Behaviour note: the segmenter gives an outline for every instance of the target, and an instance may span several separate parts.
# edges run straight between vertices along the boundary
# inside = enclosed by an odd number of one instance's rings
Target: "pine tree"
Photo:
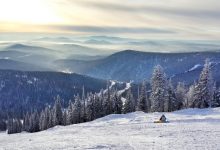
[[[27,113],[24,118],[23,121],[23,130],[29,132],[30,128],[30,117],[28,113]]]
[[[54,115],[53,117],[54,125],[62,125],[63,121],[62,118],[63,116],[62,111],[61,100],[59,96],[57,96],[53,110],[54,112],[53,116]]]
[[[114,113],[117,114],[121,114],[122,112],[122,110],[123,104],[120,96],[118,96],[117,91],[115,91],[113,97],[112,95],[112,99],[114,102]]]
[[[74,119],[73,112],[73,105],[71,100],[70,99],[69,104],[67,110],[67,125],[73,124]]]
[[[146,83],[145,80],[142,84],[141,91],[139,97],[137,108],[138,111],[141,111],[148,112],[150,108],[150,102],[147,97],[146,87]]]
[[[166,112],[170,112],[176,110],[177,110],[177,102],[176,97],[173,86],[171,80],[169,80],[167,92],[167,96],[163,99],[165,99],[164,102],[164,111]]]
[[[51,109],[47,107],[46,110],[47,117],[48,121],[47,128],[49,128],[54,127],[53,120],[53,115],[54,117],[53,113],[53,109]]]
[[[132,92],[131,91],[131,87],[127,92],[126,96],[126,100],[123,108],[123,113],[127,114],[126,113],[134,112],[135,110],[134,98]]]
[[[7,125],[8,132],[6,133],[10,134],[23,132],[22,131],[22,125],[21,120],[16,118],[17,119],[9,119],[8,122],[8,127]]]
[[[100,109],[99,107],[100,113],[100,117],[103,117],[105,115],[104,106],[104,92],[102,89],[100,92],[99,101]]]
[[[211,106],[212,93],[213,89],[212,90],[213,86],[211,71],[210,65],[211,65],[208,59],[207,59],[205,63],[204,67],[200,75],[200,77],[198,83],[195,87],[195,93],[193,99],[193,106],[191,107],[202,108],[206,108],[210,106]]]
[[[87,120],[90,121],[94,120],[95,118],[95,110],[96,112],[95,107],[95,100],[94,95],[90,93],[90,94],[88,98],[87,107],[86,111],[87,109]]]
[[[0,119],[0,131],[5,131],[7,129],[7,125],[5,120],[4,119]]]
[[[29,132],[36,132],[40,131],[39,124],[39,116],[37,112],[35,110],[35,112],[31,114],[30,119],[30,128]]]
[[[66,126],[68,124],[67,117],[67,112],[68,111],[64,110],[63,116],[63,120],[62,118],[63,122],[62,125]]]
[[[22,126],[23,128],[22,123],[20,119],[17,119],[15,120],[16,124],[16,133],[18,133],[22,132]]]
[[[218,107],[219,105],[218,100],[219,102],[219,93],[216,86],[216,83],[214,83],[212,97],[210,105],[211,103],[210,107],[212,108],[213,107]]]
[[[220,89],[217,90],[217,88],[214,94],[214,100],[215,98],[214,102],[216,102],[216,107],[220,107]]]
[[[48,127],[43,125],[46,125],[44,123],[46,120],[44,111],[43,111],[40,113],[39,126],[40,131],[42,131],[46,129]]]
[[[75,98],[75,102],[73,106],[73,120],[74,118],[73,123],[76,124],[77,123],[81,123],[82,122],[81,118],[81,114],[82,108],[81,101],[79,96],[78,94]]]
[[[175,92],[176,96],[177,104],[177,108],[174,109],[177,110],[178,110],[184,107],[184,104],[186,100],[186,95],[187,91],[184,83],[180,82],[179,82],[176,89],[176,94]]]
[[[14,125],[13,124],[13,119],[8,119],[7,128],[7,132],[8,134],[12,134],[15,133]]]
[[[135,110],[138,110],[138,104],[140,97],[140,88],[138,84],[137,95],[137,99],[133,102],[135,102],[134,107],[135,105]]]
[[[194,84],[190,86],[188,91],[186,95],[186,100],[185,104],[186,108],[193,107],[193,102],[194,102],[193,98],[194,100],[195,89],[196,83],[194,83]]]
[[[108,115],[113,113],[113,107],[112,109],[113,105],[111,98],[111,95],[110,90],[108,85],[107,88],[107,95],[104,99],[104,106],[103,104],[105,115]]]
[[[99,95],[95,93],[94,96],[94,105],[95,115],[95,119],[98,118],[102,117],[103,111],[102,113],[103,109],[102,104],[101,97],[97,96]]]
[[[82,109],[83,113],[82,111],[82,122],[86,122],[87,117],[86,114],[86,104],[85,91],[84,87],[83,85],[82,94],[82,103],[83,101]]]
[[[166,76],[164,72],[162,67],[159,65],[154,68],[154,69],[151,81],[152,90],[150,98],[151,100],[152,105],[151,106],[151,111],[154,112],[163,112],[164,110],[164,99],[166,98],[167,94],[167,85],[166,87],[167,81]]]

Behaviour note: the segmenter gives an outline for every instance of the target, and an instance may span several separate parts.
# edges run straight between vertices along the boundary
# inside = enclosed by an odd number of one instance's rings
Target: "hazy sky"
[[[149,38],[172,39],[191,39],[214,40],[218,40],[220,37],[220,0],[0,0],[0,32],[39,32],[62,33],[66,33],[96,35],[111,35],[137,37]]]

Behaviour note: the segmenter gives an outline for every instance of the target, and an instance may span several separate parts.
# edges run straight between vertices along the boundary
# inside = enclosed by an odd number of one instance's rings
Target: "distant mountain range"
[[[14,59],[25,56],[26,55],[28,55],[26,53],[17,51],[15,50],[10,51],[6,50],[4,51],[0,51],[0,59],[6,59],[10,58]]]
[[[9,70],[7,69],[13,70],[28,71],[47,71],[51,70],[52,72],[52,69],[44,67],[38,66],[36,65],[23,62],[16,61],[9,59],[7,57],[3,59],[0,59],[0,69],[2,69]]]
[[[76,60],[72,59],[60,60],[55,61],[55,64],[61,68],[67,68],[73,72],[83,74],[97,78],[106,79],[112,79],[122,81],[128,81],[133,80],[137,82],[143,81],[145,79],[150,80],[154,66],[161,65],[164,69],[168,77],[172,77],[174,81],[184,81],[187,83],[191,83],[198,78],[200,72],[203,66],[205,59],[208,58],[212,61],[212,67],[214,78],[219,81],[218,77],[220,76],[220,64],[219,66],[220,60],[220,52],[203,52],[181,53],[160,53],[142,52],[130,50],[125,50],[127,51],[122,51],[114,54],[102,59],[89,61],[84,61]]]
[[[39,46],[20,44],[12,44],[0,50],[0,69],[5,69],[27,71],[47,71],[68,72],[72,72],[106,80],[109,79],[127,82],[131,80],[135,82],[140,82],[145,79],[150,80],[154,66],[160,64],[164,69],[168,77],[171,77],[174,82],[183,81],[187,83],[191,83],[195,80],[197,80],[206,58],[210,58],[212,64],[213,78],[219,82],[220,70],[220,51],[200,52],[174,53],[167,53],[145,52],[130,50],[120,51],[111,55],[112,51],[102,51],[104,50],[89,47],[75,44],[50,44],[45,47]],[[95,37],[96,41],[101,39],[104,37]],[[113,40],[117,40],[114,37]]]
[[[59,71],[53,63],[55,60],[63,58],[68,59],[89,60],[94,60],[106,57],[110,52],[106,51],[106,52],[101,51],[101,50],[88,47],[74,44],[49,44],[43,45],[47,47],[46,48],[42,46],[38,46],[22,44],[9,44],[0,49],[0,57],[2,64],[0,64],[0,69],[9,69],[13,70],[30,71]]]

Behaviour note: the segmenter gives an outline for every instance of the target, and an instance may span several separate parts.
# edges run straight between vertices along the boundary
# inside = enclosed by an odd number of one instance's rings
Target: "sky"
[[[220,0],[0,0],[0,32],[24,32],[31,33],[35,32],[40,33],[61,33],[72,34],[95,35],[106,35],[127,37],[167,39],[177,39],[200,40],[218,40],[220,37]]]

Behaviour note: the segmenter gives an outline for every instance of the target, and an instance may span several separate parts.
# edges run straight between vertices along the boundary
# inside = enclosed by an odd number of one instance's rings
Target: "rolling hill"
[[[102,89],[106,88],[107,81],[93,78],[86,76],[75,74],[69,74],[54,72],[37,72],[31,71],[33,72],[18,71],[4,70],[0,70],[0,113],[0,117],[4,118],[11,115],[16,116],[22,116],[24,113],[43,108],[47,105],[54,104],[54,99],[58,94],[63,100],[63,106],[67,105],[70,99],[73,99],[74,95],[78,94],[82,95],[82,87],[84,86],[86,92],[98,92]]]
[[[32,64],[26,63],[24,62],[16,61],[9,59],[6,57],[4,59],[0,59],[0,69],[5,70],[13,70],[28,71],[48,71],[51,69],[44,67],[39,66]]]
[[[54,104],[54,99],[58,94],[62,100],[62,104],[65,108],[67,106],[70,100],[74,101],[74,97],[78,94],[82,97],[82,89],[84,85],[85,90],[85,94],[90,93],[88,92],[97,93],[102,89],[106,89],[107,84],[106,80],[97,79],[83,75],[75,74],[71,74],[56,72],[22,71],[0,70],[0,119],[6,118],[11,116],[16,117],[14,116],[20,117],[29,112],[37,111],[42,109],[49,105],[49,106]],[[123,90],[126,88],[127,84],[119,82],[112,82],[111,88],[115,88],[119,90]]]
[[[54,63],[61,68],[67,68],[73,72],[79,73],[91,76],[96,78],[107,79],[112,79],[122,81],[128,81],[133,80],[139,82],[145,79],[150,80],[153,69],[155,65],[161,65],[164,69],[168,77],[173,77],[175,81],[179,80],[188,82],[192,82],[197,79],[204,63],[207,58],[211,59],[212,64],[213,74],[215,78],[219,81],[218,77],[220,74],[219,69],[220,56],[220,52],[202,52],[180,53],[158,53],[142,52],[130,50],[125,50],[127,51],[122,51],[114,54],[102,59],[90,61],[83,61],[70,59],[58,60]],[[189,75],[191,77],[188,79]]]

